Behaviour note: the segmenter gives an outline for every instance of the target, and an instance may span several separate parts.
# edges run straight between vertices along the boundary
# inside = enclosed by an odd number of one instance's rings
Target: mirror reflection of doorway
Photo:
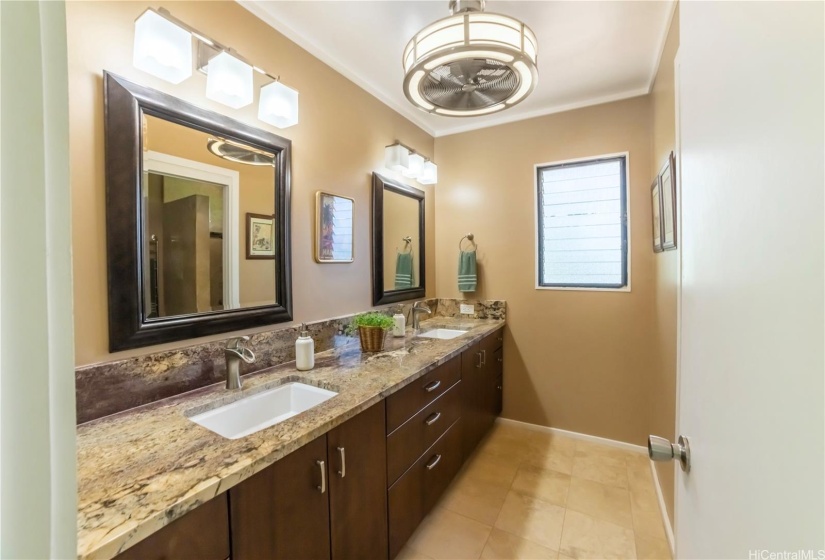
[[[147,152],[144,158],[144,186],[145,260],[148,280],[145,284],[146,318],[154,318],[224,310],[238,308],[238,281],[233,276],[233,258],[237,264],[238,229],[236,220],[231,220],[231,208],[237,208],[237,172],[159,153]]]

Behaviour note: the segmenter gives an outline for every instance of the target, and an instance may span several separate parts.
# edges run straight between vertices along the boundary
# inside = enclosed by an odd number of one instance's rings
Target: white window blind
[[[621,288],[627,286],[627,236],[625,168],[626,156],[620,156],[572,163],[542,166],[537,169],[538,203],[538,277],[540,287],[568,287]]]

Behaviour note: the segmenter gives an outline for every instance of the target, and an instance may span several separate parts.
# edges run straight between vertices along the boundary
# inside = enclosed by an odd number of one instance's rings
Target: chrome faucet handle
[[[256,357],[253,351],[246,347],[245,343],[249,341],[251,337],[245,335],[231,339],[228,342],[224,352],[227,354],[234,355],[242,359],[247,363],[254,363]]]
[[[226,347],[228,349],[236,349],[244,347],[245,345],[244,343],[249,341],[250,337],[247,335],[237,337],[233,338],[228,341]]]

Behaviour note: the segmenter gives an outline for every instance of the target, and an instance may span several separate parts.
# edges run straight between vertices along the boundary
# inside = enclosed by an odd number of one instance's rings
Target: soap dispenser
[[[314,341],[309,335],[305,324],[302,323],[300,335],[297,339],[295,345],[296,366],[298,370],[303,371],[311,370],[314,366]]]

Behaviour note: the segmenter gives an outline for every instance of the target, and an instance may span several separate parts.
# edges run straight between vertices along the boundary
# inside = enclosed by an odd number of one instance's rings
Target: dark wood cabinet
[[[383,400],[334,429],[327,434],[327,455],[329,459],[329,487],[332,560],[377,559],[386,559],[388,554],[387,511],[387,490],[385,412],[385,402]]]
[[[492,426],[502,407],[503,367],[503,330],[498,330],[465,350],[461,357],[463,396],[462,418],[463,422],[463,445],[465,457],[468,457]]]
[[[343,560],[361,558],[379,559],[387,557],[387,518],[385,404],[380,402],[277,462],[229,491],[230,500],[233,560],[322,559]]]
[[[327,438],[325,434],[300,448],[233,488],[229,491],[232,537],[232,560],[291,559],[323,560],[331,558],[327,464]]]
[[[229,524],[226,494],[221,494],[196,508],[192,511],[129,548],[117,556],[117,560],[224,560],[229,557],[230,547]]]

